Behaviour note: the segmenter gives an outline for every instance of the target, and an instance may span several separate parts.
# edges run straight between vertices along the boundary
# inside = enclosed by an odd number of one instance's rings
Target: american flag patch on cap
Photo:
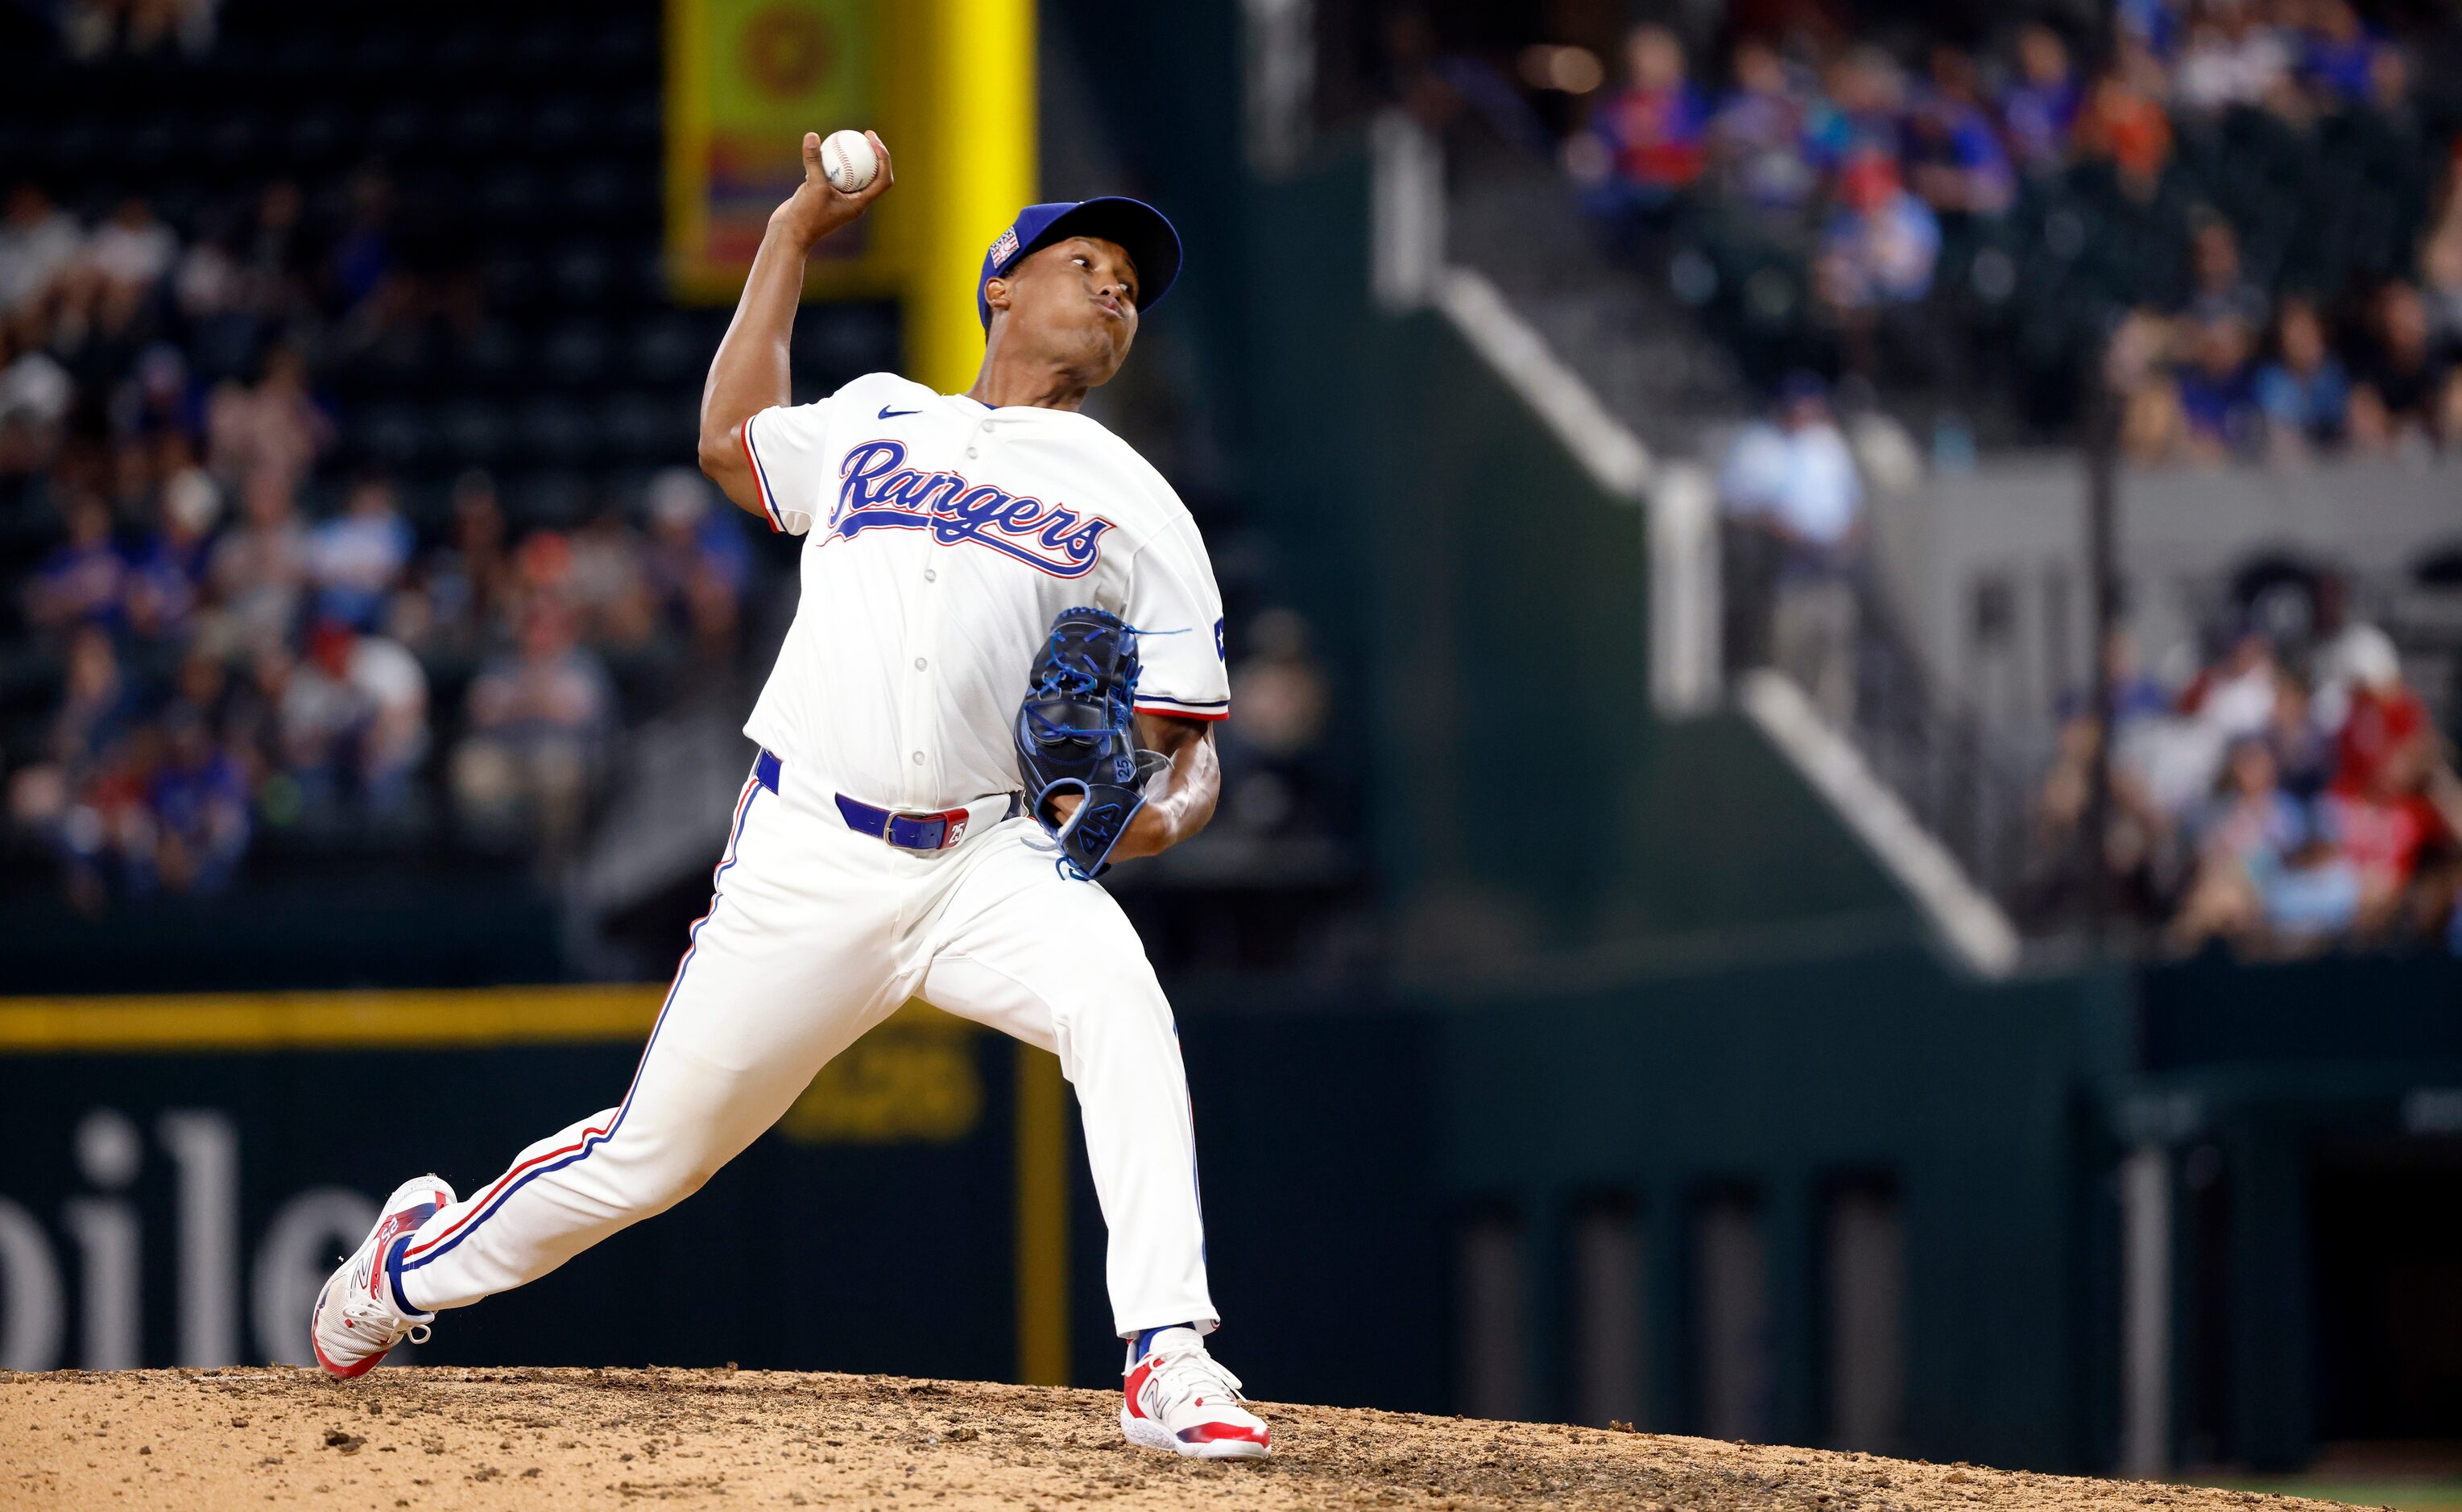
[[[988,255],[992,266],[998,267],[1015,255],[1020,247],[1015,226],[1004,230],[991,245]]]

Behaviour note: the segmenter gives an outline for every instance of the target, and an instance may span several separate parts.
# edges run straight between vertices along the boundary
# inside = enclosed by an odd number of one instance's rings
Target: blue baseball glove
[[[1059,846],[1063,873],[1089,881],[1107,870],[1109,856],[1145,800],[1146,781],[1168,760],[1159,754],[1138,748],[1132,699],[1140,670],[1136,648],[1138,632],[1115,615],[1095,607],[1071,607],[1055,616],[1045,645],[1030,668],[1028,692],[1021,707],[1013,735],[1029,811]],[[1080,795],[1079,806],[1064,821],[1051,800],[1066,792]]]

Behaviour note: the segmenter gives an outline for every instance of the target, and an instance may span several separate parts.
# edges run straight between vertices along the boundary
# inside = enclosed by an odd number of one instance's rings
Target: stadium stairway
[[[1728,351],[1701,330],[1663,283],[1644,277],[1611,256],[1577,205],[1570,183],[1555,166],[1506,141],[1476,120],[1458,122],[1445,135],[1445,257],[1483,274],[1600,398],[1654,454],[1688,457],[1700,449],[1704,437],[1730,427],[1753,406],[1750,392]]]
[[[1704,480],[1718,449],[1757,404],[1731,356],[1665,287],[1603,250],[1556,166],[1472,123],[1456,123],[1441,140],[1441,191],[1422,191],[1441,207],[1410,228],[1386,216],[1386,236],[1425,236],[1436,246],[1399,262],[1467,272],[1492,293],[1466,300],[1456,273],[1434,271],[1432,294],[1609,492],[1630,494],[1648,515],[1716,510]],[[1829,729],[1797,690],[1775,674],[1733,667],[1712,671],[1733,710],[1748,719],[1929,914],[1933,926],[1969,963],[1997,973],[2016,958],[2015,910],[2027,895],[2026,790],[1986,726],[1925,666],[1876,587],[1862,586],[1856,709],[1848,729]],[[1706,519],[1691,533],[1652,526],[1652,554],[1664,557],[1680,537],[1693,543],[1682,562],[1652,562],[1652,596],[1677,591],[1686,576],[1718,577],[1717,531]],[[1391,132],[1433,148],[1435,140],[1389,117],[1378,155],[1380,176],[1430,172]],[[1689,596],[1703,620],[1694,638],[1717,645],[1716,593]],[[1653,656],[1668,655],[1668,616],[1652,605]]]

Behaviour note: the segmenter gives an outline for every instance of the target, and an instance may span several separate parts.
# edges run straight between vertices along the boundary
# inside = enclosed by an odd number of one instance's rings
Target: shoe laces
[[[1226,1397],[1233,1402],[1244,1401],[1239,1378],[1215,1359],[1201,1345],[1194,1345],[1158,1352],[1149,1381],[1158,1383],[1167,1406],[1177,1406],[1203,1396]]]
[[[387,1349],[406,1336],[413,1345],[424,1344],[432,1334],[429,1323],[406,1318],[385,1303],[372,1298],[357,1298],[343,1304],[341,1311],[373,1340]]]

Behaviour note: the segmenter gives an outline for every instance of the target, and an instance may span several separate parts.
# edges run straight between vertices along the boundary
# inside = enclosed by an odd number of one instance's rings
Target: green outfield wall
[[[10,1138],[0,1143],[0,1367],[22,1370],[308,1361],[306,1312],[326,1272],[360,1240],[393,1182],[433,1169],[468,1195],[497,1177],[524,1146],[620,1101],[665,989],[647,987],[0,1000],[0,1098]],[[825,1072],[769,1136],[718,1175],[678,1217],[645,1225],[439,1331],[412,1356],[421,1363],[801,1365],[994,1378],[1061,1377],[1067,1328],[1066,1188],[1038,1175],[1066,1168],[1069,1136],[1054,1061],[961,1021],[911,1006]]]
[[[1652,968],[1587,987],[1373,993],[1214,980],[1175,985],[1193,1088],[1222,1351],[1262,1394],[1281,1398],[1582,1420],[2054,1469],[2110,1469],[2121,1438],[2121,1162],[2153,1153],[2166,1195],[2167,1432],[2172,1460],[2299,1466],[2327,1443],[2451,1436],[2456,1255],[2462,1165],[2462,966],[2436,960],[2340,960],[2257,969],[2214,963],[1984,986],[1952,980],[1918,948],[1827,961]],[[468,1191],[531,1139],[620,1097],[659,995],[657,987],[0,1002],[0,1365],[112,1367],[296,1357],[305,1297],[394,1179],[431,1166]],[[833,1065],[776,1129],[681,1207],[615,1238],[541,1283],[451,1318],[416,1358],[430,1363],[724,1363],[1105,1383],[1118,1369],[1102,1288],[1102,1220],[1048,1059],[917,1008]],[[1881,1238],[1880,1305],[1858,1332],[1848,1277]],[[809,1302],[784,1316],[768,1300],[782,1284]]]

